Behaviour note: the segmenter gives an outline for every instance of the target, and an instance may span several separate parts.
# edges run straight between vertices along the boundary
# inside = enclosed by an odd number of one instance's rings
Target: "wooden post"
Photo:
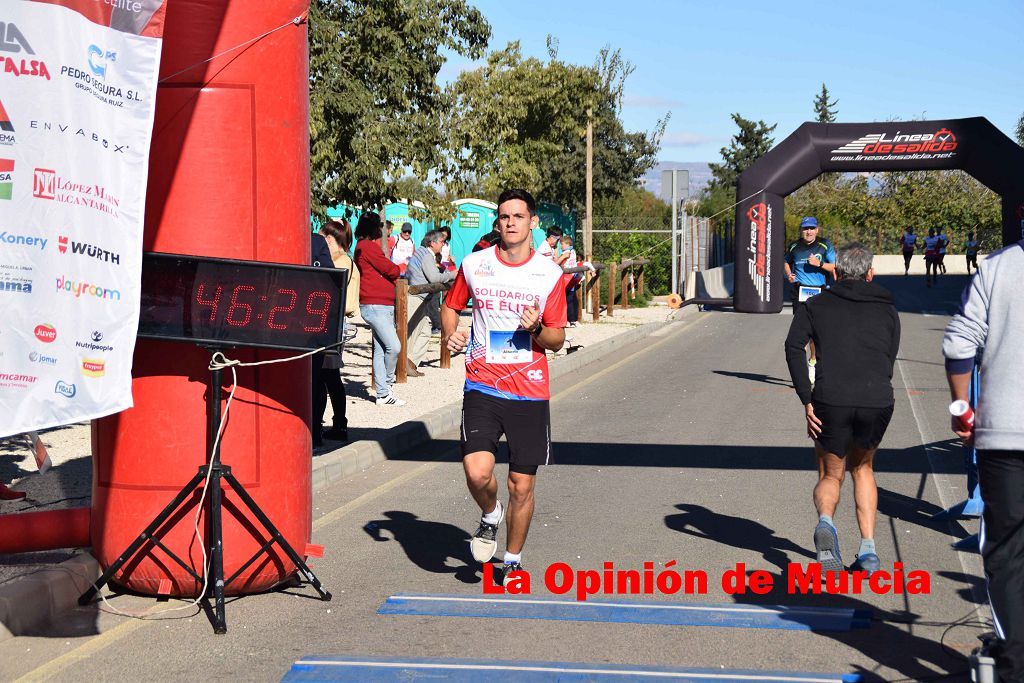
[[[396,330],[400,344],[400,350],[396,370],[396,383],[407,383],[408,353],[408,281],[404,278],[399,278],[396,282],[395,318]]]
[[[451,353],[447,346],[446,341],[442,336],[441,343],[441,347],[439,363],[439,369],[450,369],[451,365]]]
[[[638,296],[642,299],[644,296],[644,271],[645,267],[642,263],[639,267],[639,273],[637,279],[637,284]]]
[[[584,241],[583,250],[587,260],[593,259],[593,226],[592,222],[593,176],[593,108],[588,108],[587,112],[586,153],[586,193],[585,202],[586,216],[584,226]]]
[[[615,304],[617,273],[617,264],[611,263],[609,266],[609,278],[608,287],[609,291],[608,296],[607,311],[607,315],[609,318],[613,317]]]
[[[578,319],[577,323],[582,323],[585,311],[584,304],[585,299],[584,294],[585,289],[584,282],[581,281],[574,294],[577,300],[577,313]]]
[[[628,298],[629,292],[629,273],[631,272],[629,268],[623,268],[621,275],[620,284],[621,293],[620,294],[620,307],[624,310],[628,310],[629,306]]]
[[[591,302],[592,316],[592,322],[599,322],[600,294],[600,276],[599,272],[587,273],[587,286]]]

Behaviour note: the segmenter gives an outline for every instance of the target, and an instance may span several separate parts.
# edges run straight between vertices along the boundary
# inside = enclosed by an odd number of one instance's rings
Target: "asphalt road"
[[[781,345],[792,317],[708,312],[672,325],[626,351],[631,355],[558,385],[552,407],[556,465],[540,471],[536,514],[524,557],[535,597],[549,596],[540,577],[547,565],[561,560],[578,569],[600,569],[605,561],[624,569],[640,569],[644,561],[707,572],[708,594],[647,598],[664,602],[834,606],[873,610],[870,628],[832,632],[512,619],[377,615],[380,605],[394,593],[481,595],[480,571],[469,555],[468,541],[479,513],[464,487],[455,432],[430,446],[372,467],[316,497],[313,541],[327,547],[327,555],[312,566],[335,597],[329,604],[314,600],[310,587],[239,598],[228,604],[229,634],[215,637],[205,616],[191,608],[144,621],[87,608],[77,610],[47,633],[0,642],[0,679],[65,680],[178,680],[208,677],[229,680],[278,680],[304,655],[450,657],[866,674],[869,680],[923,679],[947,673],[965,681],[966,659],[979,628],[945,626],[959,619],[988,615],[974,604],[982,583],[979,557],[952,551],[949,543],[976,531],[977,522],[934,523],[929,516],[965,497],[961,448],[949,438],[945,381],[939,347],[943,328],[967,279],[950,276],[928,290],[920,278],[881,278],[897,294],[904,336],[895,375],[897,409],[876,461],[880,496],[877,544],[882,561],[928,571],[932,586],[928,595],[791,595],[782,578],[788,563],[813,559],[812,531],[816,518],[810,498],[816,475],[799,403],[790,387]],[[718,578],[739,563],[775,576],[775,588],[769,595],[726,595]],[[844,558],[851,561],[859,543],[849,482],[836,517]],[[119,595],[109,605],[122,611],[160,610],[177,604]]]

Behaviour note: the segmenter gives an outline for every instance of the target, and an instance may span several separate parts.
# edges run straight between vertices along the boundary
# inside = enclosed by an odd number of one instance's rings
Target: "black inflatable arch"
[[[784,197],[825,172],[962,169],[1002,197],[1003,245],[1010,244],[1024,238],[1024,150],[983,117],[950,120],[835,124],[805,123],[738,177],[736,216],[734,303],[736,311],[755,313],[779,313],[783,306],[783,261],[785,252]]]

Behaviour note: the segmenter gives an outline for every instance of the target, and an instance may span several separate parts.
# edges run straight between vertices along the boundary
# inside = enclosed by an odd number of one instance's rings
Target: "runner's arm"
[[[458,330],[459,312],[467,306],[470,295],[468,286],[461,268],[453,285],[444,299],[441,308],[442,337],[441,344],[448,347],[449,351],[458,352],[463,351],[468,343],[468,333]]]
[[[792,383],[803,405],[811,404],[812,394],[812,389],[808,374],[805,347],[812,336],[812,326],[807,311],[807,306],[800,306],[793,318],[790,329],[784,345],[787,364],[790,372]]]
[[[835,277],[835,263],[837,259],[837,254],[834,246],[829,242],[824,257],[820,260],[822,261],[820,268]]]
[[[535,343],[545,349],[556,352],[560,350],[564,344],[565,340],[565,333],[564,328],[552,327],[546,327],[541,323],[539,332],[533,333]]]

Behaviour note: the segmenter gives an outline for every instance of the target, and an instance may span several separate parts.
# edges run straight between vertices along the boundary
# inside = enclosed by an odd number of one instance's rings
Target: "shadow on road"
[[[385,542],[389,540],[385,532],[398,542],[410,560],[422,570],[433,573],[452,574],[461,582],[469,584],[480,583],[482,579],[478,575],[479,564],[473,560],[469,547],[470,535],[461,528],[445,523],[426,521],[411,513],[403,511],[388,511],[383,513],[386,519],[371,520],[362,527],[374,541]],[[449,565],[449,559],[454,560],[455,566]]]
[[[887,681],[876,672],[882,667],[897,671],[911,681],[936,680],[966,680],[968,669],[966,653],[945,645],[943,634],[950,624],[920,621],[918,615],[911,613],[889,613],[879,610],[870,603],[850,595],[808,595],[790,592],[786,571],[773,575],[773,590],[765,595],[740,594],[732,596],[737,604],[784,605],[791,607],[824,607],[871,612],[870,628],[857,628],[844,632],[816,631],[817,635],[830,638],[860,652],[877,665],[870,670],[849,662],[852,672],[861,674],[863,681]],[[925,631],[935,639],[916,635]],[[961,650],[969,650],[965,642],[959,646]],[[836,666],[842,667],[845,662],[836,662]],[[972,612],[957,616],[969,617]],[[936,670],[947,673],[937,675]]]
[[[781,378],[772,377],[768,375],[744,372],[738,372],[722,370],[712,370],[713,374],[719,375],[768,384],[792,388],[792,383],[788,380]]]
[[[664,521],[668,528],[690,535],[733,547],[760,553],[764,559],[784,571],[791,560],[788,553],[792,553],[813,560],[815,555],[785,538],[777,536],[773,529],[750,519],[717,513],[699,505],[683,503],[675,506],[681,513],[666,516]]]
[[[932,629],[944,629],[948,625],[920,621],[918,615],[906,612],[893,614],[878,610],[876,606],[851,595],[814,594],[792,591],[787,582],[789,564],[794,561],[805,566],[815,555],[788,539],[777,536],[773,529],[749,519],[718,513],[702,506],[684,503],[675,506],[682,513],[665,516],[667,528],[725,545],[758,553],[779,570],[773,576],[772,590],[765,595],[739,594],[732,596],[736,603],[793,607],[824,607],[865,611],[872,614],[870,628],[839,632],[815,631],[820,635],[831,638],[859,651],[880,665],[900,672],[910,680],[929,680],[935,677],[935,669],[956,674],[967,669],[965,654],[942,645],[941,641],[913,634],[913,630],[929,629],[928,634],[934,636]],[[981,578],[939,571],[938,576],[968,584],[957,592],[967,602],[973,604],[972,591]],[[904,506],[933,511],[927,503],[917,506],[903,496],[895,500],[901,512]],[[865,681],[883,681],[874,671],[854,667]],[[892,502],[896,495],[884,490],[879,493]],[[799,612],[787,617],[804,624]]]

